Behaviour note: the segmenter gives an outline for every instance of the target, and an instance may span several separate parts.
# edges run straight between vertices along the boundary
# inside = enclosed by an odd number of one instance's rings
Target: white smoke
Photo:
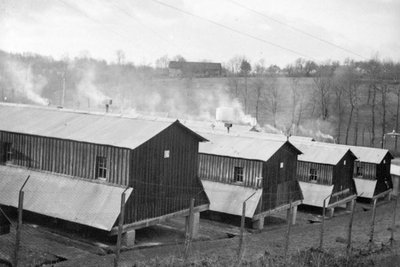
[[[100,91],[94,83],[96,77],[95,72],[92,68],[88,68],[83,74],[82,78],[78,84],[77,86],[77,90],[79,99],[86,99],[88,102],[88,107],[97,107],[104,104],[110,98],[106,96],[103,92]]]
[[[329,140],[333,142],[336,140],[331,135],[323,133],[319,130],[318,130],[315,135],[316,135],[317,138]]]
[[[34,75],[31,67],[15,61],[7,61],[4,65],[7,73],[10,78],[12,89],[14,89],[17,97],[24,97],[28,99],[34,103],[42,105],[49,105],[49,100],[41,96],[42,90],[47,85],[47,80],[41,75]]]
[[[283,133],[283,131],[276,128],[269,124],[265,124],[267,125],[264,125],[264,129],[263,130],[268,133],[272,133],[281,134]]]
[[[318,119],[316,120],[311,120],[305,121],[303,125],[299,125],[298,129],[300,134],[306,136],[312,137],[316,140],[318,141],[322,141],[335,142],[335,141],[334,137],[328,132],[333,132],[333,130],[332,126],[330,122]]]

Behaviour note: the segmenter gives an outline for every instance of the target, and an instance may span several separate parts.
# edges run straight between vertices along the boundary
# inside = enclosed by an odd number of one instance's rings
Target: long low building
[[[37,213],[96,228],[113,234],[117,233],[117,224],[120,213],[121,194],[125,191],[126,199],[123,232],[127,244],[134,244],[135,229],[159,223],[167,218],[175,216],[187,216],[189,212],[190,200],[195,197],[195,225],[198,225],[198,212],[208,209],[209,201],[197,176],[199,143],[207,140],[177,121],[157,121],[129,118],[117,115],[88,113],[24,105],[0,104],[0,195],[0,205],[18,207],[18,192],[25,181],[30,176],[24,188],[25,192],[24,209]]]
[[[377,148],[356,146],[348,146],[357,158],[355,162],[353,173],[353,177],[358,197],[371,198],[380,194],[389,193],[393,186],[390,172],[392,156],[389,150]]]
[[[331,216],[333,213],[334,207],[338,205],[348,203],[356,192],[352,180],[353,176],[354,162],[356,158],[349,148],[343,147],[336,147],[323,143],[315,142],[295,143],[293,144],[304,153],[298,157],[297,175],[304,197],[303,203],[309,205],[323,207],[324,199],[326,206],[331,206]]]
[[[271,215],[279,211],[289,209],[292,201],[293,217],[295,223],[297,207],[301,202],[303,198],[296,176],[297,156],[302,153],[289,142],[278,140],[261,140],[250,137],[244,137],[221,134],[200,133],[211,141],[200,145],[199,152],[199,174],[206,192],[210,200],[210,210],[223,213],[240,216],[242,215],[242,203],[246,202],[245,216],[253,221],[253,228],[262,229],[264,225],[264,217]]]
[[[369,147],[345,145],[342,144],[320,143],[335,148],[350,149],[356,158],[353,170],[353,178],[356,190],[358,196],[364,198],[372,198],[378,195],[388,195],[393,187],[391,175],[391,161],[393,157],[389,150],[385,149]]]

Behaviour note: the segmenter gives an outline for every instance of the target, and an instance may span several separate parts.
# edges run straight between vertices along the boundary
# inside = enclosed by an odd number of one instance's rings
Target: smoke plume
[[[34,103],[42,105],[49,105],[49,100],[41,96],[42,90],[47,85],[47,80],[41,75],[35,75],[33,74],[31,66],[29,66],[19,62],[9,60],[4,64],[5,68],[5,72],[9,79],[10,83],[9,85],[13,91],[15,95],[12,97],[17,98],[25,98]]]

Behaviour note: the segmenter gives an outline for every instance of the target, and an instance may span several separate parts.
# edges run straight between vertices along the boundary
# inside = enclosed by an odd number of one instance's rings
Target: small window
[[[170,151],[168,150],[164,150],[164,158],[169,158],[170,156]]]
[[[343,164],[346,165],[346,161],[345,159]]]
[[[280,168],[283,168],[284,166],[284,162],[280,162]]]
[[[311,168],[310,167],[309,180],[311,182],[317,182],[317,177],[318,179],[317,174],[317,169]]]
[[[383,160],[383,164],[386,164],[386,160]]]
[[[234,170],[234,181],[237,182],[243,182],[243,167],[235,167]]]
[[[356,171],[356,175],[359,176],[363,176],[363,167],[359,166],[357,166]]]
[[[96,178],[99,179],[106,179],[107,168],[106,167],[106,157],[97,156],[96,159]]]
[[[7,162],[12,160],[13,156],[12,157],[13,153],[12,148],[12,143],[4,143],[4,150],[5,152],[4,157],[4,161]]]

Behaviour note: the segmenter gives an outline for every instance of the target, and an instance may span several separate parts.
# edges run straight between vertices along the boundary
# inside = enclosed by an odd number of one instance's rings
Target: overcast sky
[[[31,52],[52,56],[58,59],[64,56],[75,57],[88,52],[90,56],[116,62],[116,50],[124,50],[127,60],[136,64],[153,63],[155,59],[167,54],[171,57],[180,54],[190,61],[207,60],[218,62],[225,62],[236,55],[244,55],[254,62],[264,58],[267,65],[274,64],[284,66],[300,57],[311,59],[320,62],[327,59],[342,60],[348,57],[358,60],[368,59],[376,55],[383,59],[400,60],[400,0],[278,0],[274,1],[260,0],[243,1],[234,0],[83,0],[0,0],[0,49],[12,52]],[[239,6],[234,2],[239,3],[245,7]]]

